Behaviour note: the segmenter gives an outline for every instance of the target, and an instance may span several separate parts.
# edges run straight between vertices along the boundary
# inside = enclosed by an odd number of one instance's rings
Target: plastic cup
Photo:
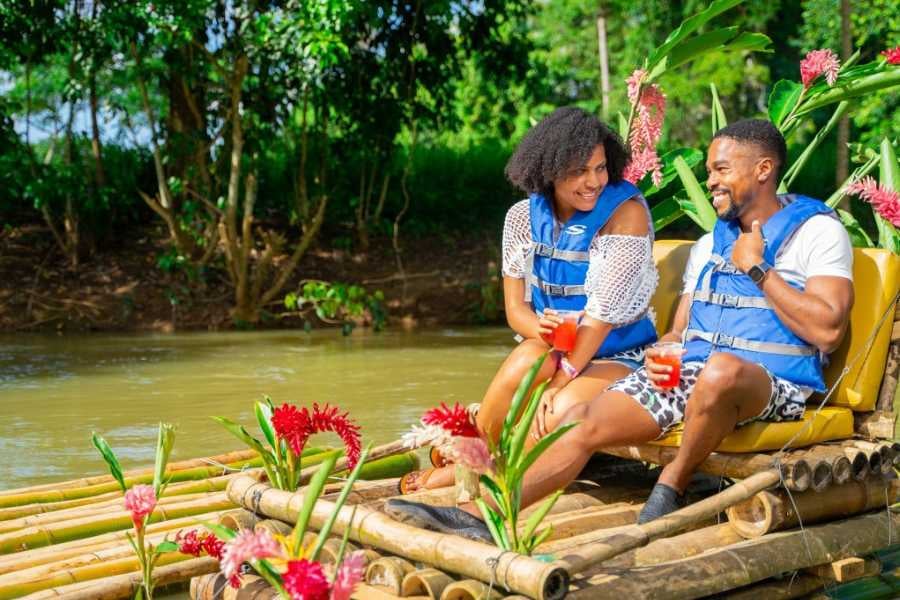
[[[680,383],[682,350],[683,346],[678,342],[662,342],[654,344],[652,348],[656,351],[654,362],[671,366],[672,370],[664,380],[656,381],[656,385],[661,388],[668,389],[676,387]]]
[[[563,322],[557,326],[553,333],[552,340],[552,345],[555,350],[565,352],[569,352],[574,349],[577,335],[577,327],[581,315],[581,311],[557,310],[556,315],[563,319]]]

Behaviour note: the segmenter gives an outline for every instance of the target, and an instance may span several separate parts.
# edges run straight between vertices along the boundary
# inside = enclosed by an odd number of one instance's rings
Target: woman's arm
[[[524,300],[525,294],[525,279],[504,276],[504,298],[505,310],[508,324],[518,334],[527,339],[541,339],[546,342],[548,337],[562,320],[550,310],[544,316],[540,317],[534,312],[532,305]]]

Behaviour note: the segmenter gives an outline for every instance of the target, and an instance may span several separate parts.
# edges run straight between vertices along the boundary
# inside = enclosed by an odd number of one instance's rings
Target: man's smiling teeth
[[[728,195],[727,191],[720,190],[712,191],[713,206],[718,208],[718,204],[727,200]]]

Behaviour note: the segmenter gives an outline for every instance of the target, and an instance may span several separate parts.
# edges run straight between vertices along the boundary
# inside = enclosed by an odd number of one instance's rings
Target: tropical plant
[[[139,562],[143,582],[134,595],[136,600],[152,600],[154,588],[153,570],[161,554],[179,550],[178,543],[165,539],[156,546],[145,540],[146,526],[167,483],[165,470],[174,442],[174,430],[171,425],[160,422],[157,441],[153,485],[137,484],[128,489],[119,460],[105,439],[96,433],[92,433],[92,442],[107,465],[113,478],[118,482],[124,494],[124,506],[131,514],[135,534],[125,533]]]
[[[880,147],[880,151],[854,172],[839,192],[860,197],[871,205],[876,225],[878,236],[874,243],[851,213],[837,208],[837,210],[855,245],[865,247],[876,246],[900,255],[900,233],[897,228],[900,227],[900,168],[894,148],[889,140],[883,139]],[[870,176],[860,174],[867,172],[865,167],[876,158],[879,165],[879,182]],[[834,206],[838,200],[829,199],[829,205]],[[839,199],[841,195],[835,194],[834,198]]]
[[[221,551],[220,569],[234,587],[240,587],[241,564],[249,563],[259,575],[277,590],[281,597],[290,600],[348,600],[364,573],[365,559],[361,551],[344,556],[353,518],[347,527],[334,565],[323,565],[318,559],[337,517],[358,477],[370,449],[365,448],[335,502],[335,510],[311,541],[307,533],[310,519],[316,502],[321,495],[328,477],[335,466],[336,456],[328,455],[303,491],[303,502],[294,528],[288,536],[272,535],[267,530],[235,532],[219,525],[207,525],[221,540],[227,540]]]
[[[383,294],[379,289],[370,294],[363,286],[317,280],[302,281],[298,291],[287,294],[284,299],[284,306],[289,312],[284,316],[295,315],[304,316],[312,311],[324,323],[341,323],[345,333],[349,333],[357,320],[370,323],[375,331],[381,331],[386,323],[387,313]]]
[[[284,403],[277,409],[267,395],[263,401],[257,401],[253,406],[258,425],[265,439],[265,444],[251,435],[244,426],[224,417],[212,417],[218,423],[253,450],[257,451],[262,459],[265,472],[271,485],[281,490],[295,491],[300,483],[302,453],[310,436],[320,432],[333,432],[338,434],[344,443],[349,468],[353,469],[360,460],[360,439],[359,426],[336,407],[314,403],[312,409]]]

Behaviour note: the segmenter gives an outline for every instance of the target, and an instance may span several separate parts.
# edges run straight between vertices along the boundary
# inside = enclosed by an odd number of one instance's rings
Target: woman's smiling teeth
[[[576,194],[587,201],[592,201],[596,199],[598,194],[595,190],[591,192],[580,192]]]

